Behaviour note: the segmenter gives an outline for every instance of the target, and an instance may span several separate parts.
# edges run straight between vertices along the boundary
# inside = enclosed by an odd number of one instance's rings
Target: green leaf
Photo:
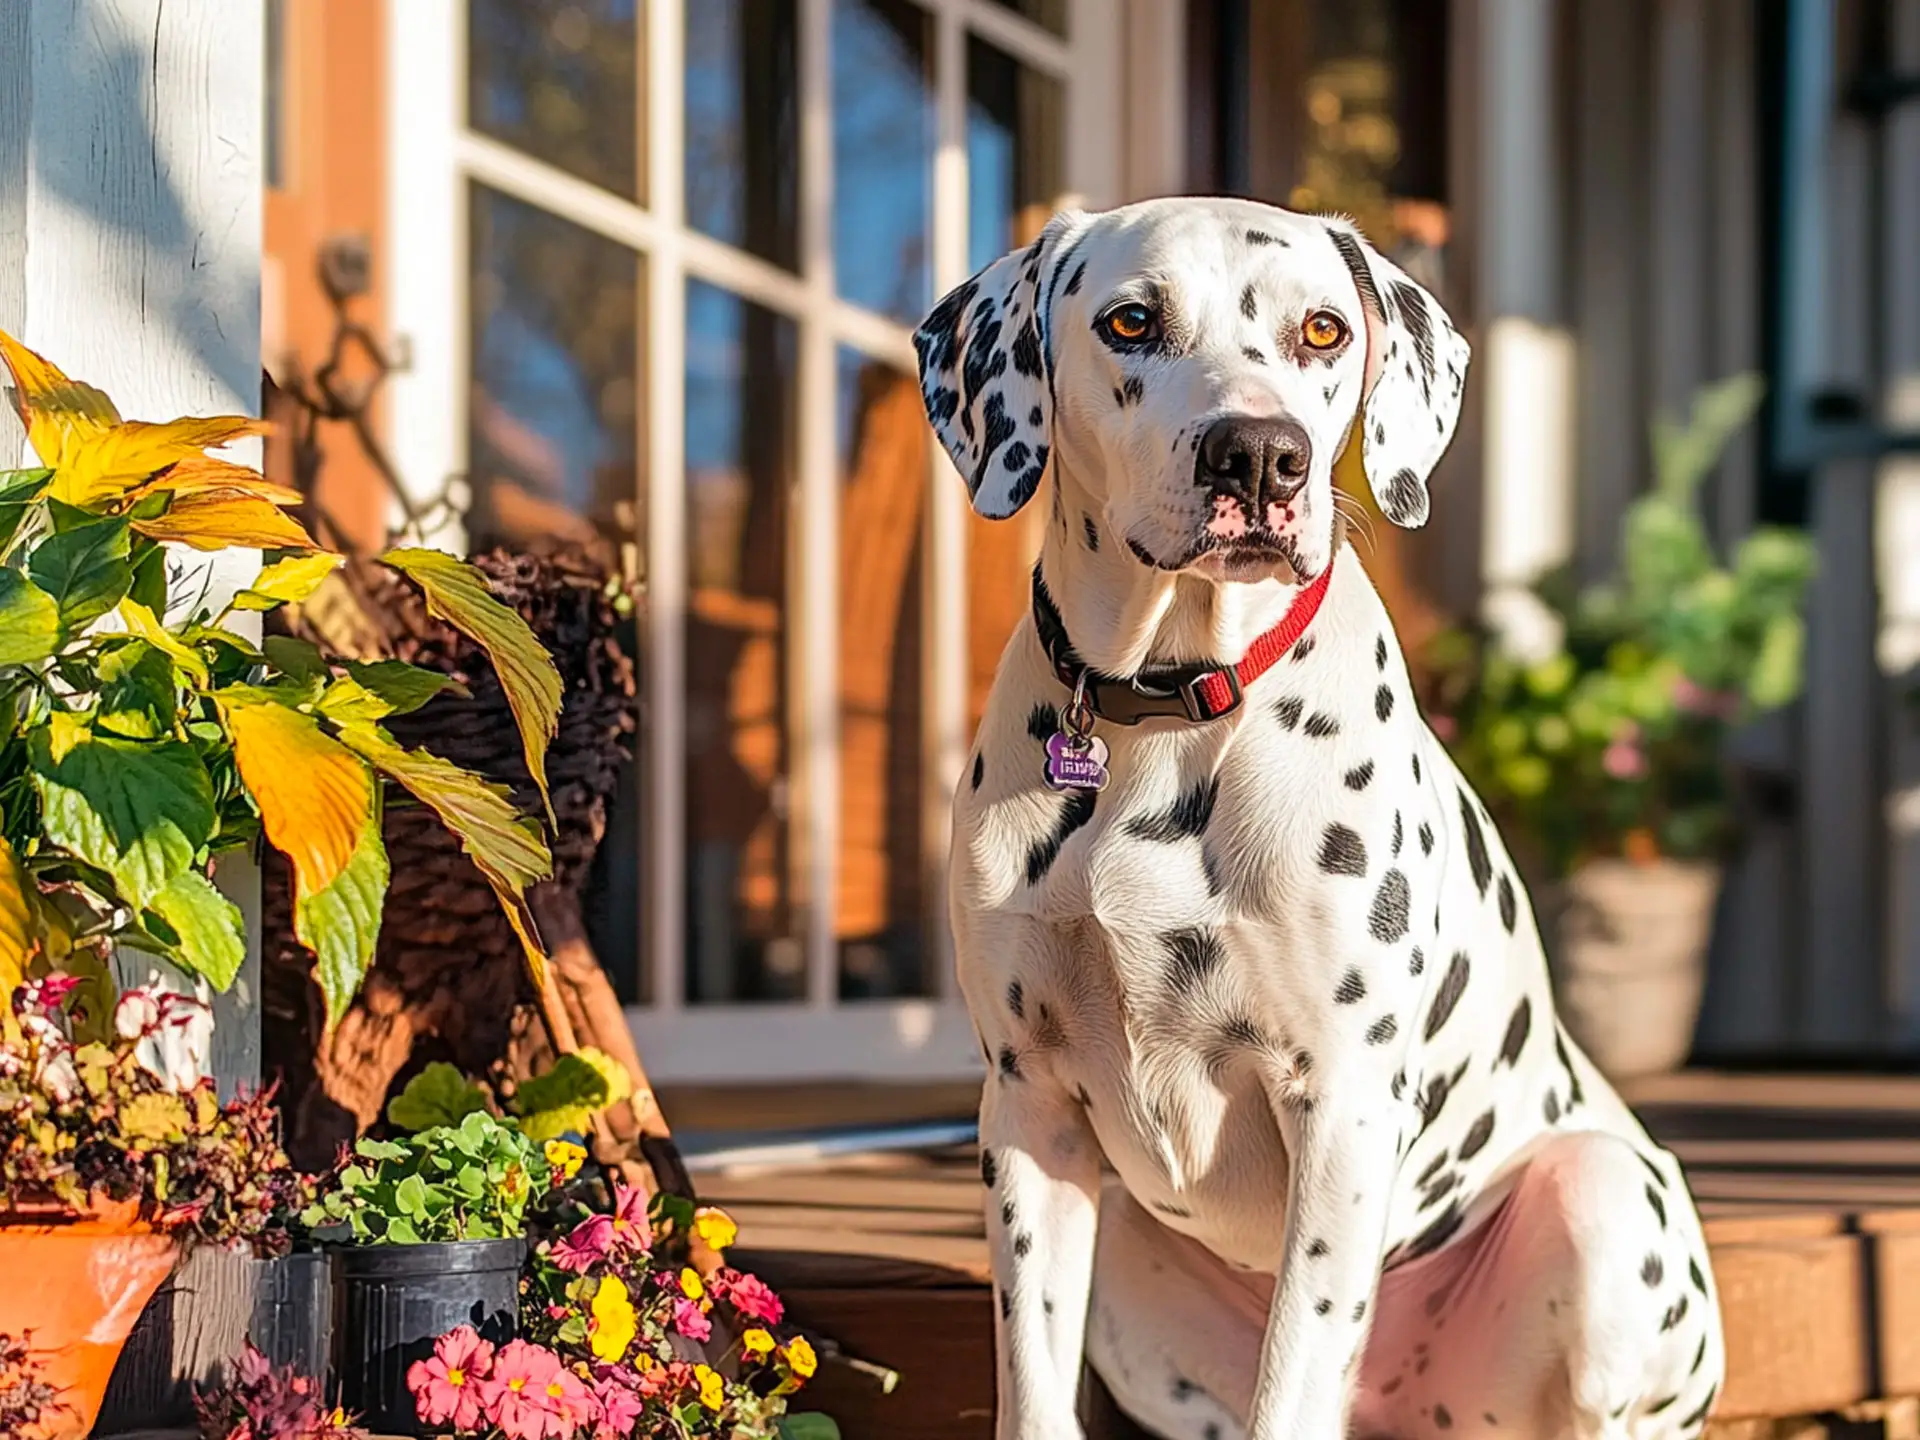
[[[210,673],[204,658],[163,624],[154,610],[130,596],[121,602],[119,612],[127,631],[164,652],[190,677],[204,687],[209,681]]]
[[[800,1412],[780,1416],[777,1422],[778,1440],[841,1440],[841,1433],[837,1423],[830,1417],[820,1412]]]
[[[374,723],[391,713],[392,708],[385,700],[369,691],[353,677],[334,679],[321,695],[317,705],[319,713],[337,724]]]
[[[422,1244],[422,1237],[408,1218],[396,1216],[388,1219],[385,1235],[385,1242],[395,1244]]]
[[[339,1020],[359,990],[376,949],[390,871],[376,804],[345,867],[323,888],[296,901],[295,936],[315,955],[317,976],[326,1004],[328,1028]]]
[[[127,597],[144,606],[157,616],[165,616],[168,606],[167,550],[159,544],[141,539],[134,546],[133,574]]]
[[[452,677],[398,660],[383,660],[369,663],[348,661],[346,667],[353,680],[388,704],[390,713],[408,713],[418,709],[444,691],[464,700],[471,697],[471,692]]]
[[[456,1067],[446,1062],[436,1060],[409,1080],[403,1091],[389,1102],[386,1113],[389,1121],[402,1130],[417,1132],[440,1126],[459,1124],[469,1114],[486,1108],[485,1094]]]
[[[73,633],[116,607],[132,585],[128,523],[120,517],[93,521],[46,538],[31,550],[29,568],[33,581],[55,600],[62,623]]]
[[[614,1064],[610,1058],[595,1052],[601,1064],[582,1054],[566,1054],[559,1057],[550,1069],[521,1083],[514,1096],[515,1112],[524,1115],[564,1107],[583,1107],[591,1111],[605,1108],[616,1101],[618,1081],[602,1066]]]
[[[192,747],[175,741],[144,743],[91,733],[80,718],[55,710],[45,727],[30,734],[30,764],[42,804],[46,838],[111,875],[133,905],[146,909],[174,878],[189,868],[197,851],[210,839],[216,821],[212,787],[205,767]]]
[[[152,901],[148,910],[172,932],[171,937],[150,922],[150,931],[174,942],[181,967],[206,978],[213,987],[223,992],[231,986],[245,958],[244,920],[240,910],[203,875],[192,869],[177,875]]]
[[[409,577],[423,592],[429,613],[470,637],[485,650],[498,675],[520,732],[527,769],[543,796],[549,824],[555,824],[546,777],[546,750],[556,732],[562,701],[562,682],[553,661],[524,620],[493,595],[481,571],[443,552],[408,547],[389,552],[380,559]]]
[[[417,1173],[401,1179],[395,1187],[395,1204],[403,1215],[418,1217],[427,1214],[427,1187],[425,1182]]]
[[[411,1152],[407,1146],[396,1142],[378,1140],[370,1138],[361,1138],[355,1145],[355,1153],[365,1158],[382,1161],[406,1159]],[[344,1174],[342,1178],[344,1184],[345,1178]]]
[[[50,657],[61,647],[63,632],[56,600],[17,570],[0,568],[0,665],[19,665],[32,664]]]
[[[237,594],[232,603],[234,608],[249,611],[266,611],[288,603],[297,603],[309,597],[343,561],[343,556],[329,552],[317,552],[286,558],[264,567],[251,585]]]
[[[326,679],[329,674],[329,667],[316,646],[306,641],[287,636],[269,635],[262,641],[261,648],[269,663],[283,674],[298,680]]]
[[[424,750],[406,751],[375,725],[357,724],[343,727],[338,738],[435,811],[491,885],[520,941],[536,990],[545,987],[545,958],[525,895],[527,887],[551,876],[552,857],[534,827],[517,815],[504,788],[489,783]]]
[[[104,649],[95,666],[99,696],[93,720],[97,728],[131,740],[155,740],[170,734],[178,712],[174,667],[168,656],[143,640],[131,639]]]
[[[0,471],[0,554],[11,545],[23,522],[52,476],[52,470],[42,468],[31,470]]]

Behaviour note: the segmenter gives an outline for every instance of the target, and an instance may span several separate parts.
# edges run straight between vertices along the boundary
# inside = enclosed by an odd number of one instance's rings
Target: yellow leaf
[[[163,652],[202,686],[209,683],[210,676],[208,666],[199,652],[175,636],[146,605],[127,597],[120,602],[117,611],[127,631]]]
[[[177,494],[165,514],[148,519],[133,519],[133,528],[152,539],[180,543],[204,551],[216,551],[235,546],[313,551],[319,548],[301,526],[274,503],[239,490],[223,489]]]
[[[136,1096],[121,1107],[119,1114],[120,1129],[132,1140],[146,1140],[159,1144],[179,1140],[190,1122],[189,1113],[184,1102],[176,1093],[149,1093]]]
[[[373,781],[366,764],[352,752],[323,733],[314,718],[275,702],[233,705],[224,712],[241,776],[261,815],[267,837],[292,861],[296,882],[296,900],[319,893],[336,879],[352,858],[373,807]]]
[[[11,995],[25,979],[28,967],[40,949],[37,919],[38,906],[37,887],[4,840],[0,840],[0,992],[0,1017],[11,1021]]]
[[[430,613],[471,638],[484,649],[498,676],[520,732],[525,763],[544,801],[549,825],[555,824],[546,775],[546,750],[556,733],[563,700],[563,685],[554,662],[522,617],[494,596],[483,574],[473,566],[439,551],[405,547],[384,554],[381,561],[407,575],[421,590]]]
[[[298,603],[312,594],[343,561],[343,557],[331,552],[321,551],[310,554],[286,558],[264,567],[249,587],[236,596],[233,607],[244,610],[265,610],[284,603]]]
[[[0,331],[0,354],[15,382],[15,404],[37,454],[56,473],[46,494],[67,504],[89,509],[125,496],[161,469],[201,456],[204,449],[263,432],[268,428],[261,420],[240,416],[186,417],[167,422],[122,421],[110,400],[97,388],[69,378],[53,364]]]
[[[390,868],[382,838],[378,805],[367,818],[351,862],[327,888],[312,895],[300,895],[295,908],[295,935],[316,957],[315,973],[325,1001],[327,1029],[334,1027],[358,991],[377,947]]]
[[[255,468],[214,457],[194,456],[181,461],[150,479],[133,492],[131,498],[138,499],[151,494],[170,492],[176,496],[213,490],[235,491],[255,496],[280,505],[297,505],[305,498],[297,490],[268,480]]]
[[[342,726],[339,739],[434,810],[488,881],[522,946],[536,991],[544,987],[546,958],[525,894],[527,887],[552,875],[551,855],[534,826],[515,811],[507,791],[425,750],[406,750],[375,725],[363,722]]]

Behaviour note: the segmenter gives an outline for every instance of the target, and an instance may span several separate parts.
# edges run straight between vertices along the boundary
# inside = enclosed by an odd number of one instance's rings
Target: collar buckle
[[[1178,686],[1178,693],[1190,720],[1202,723],[1225,717],[1241,707],[1244,697],[1243,688],[1236,667],[1223,667],[1183,679]],[[1216,683],[1225,691],[1224,704],[1209,698],[1209,691]]]

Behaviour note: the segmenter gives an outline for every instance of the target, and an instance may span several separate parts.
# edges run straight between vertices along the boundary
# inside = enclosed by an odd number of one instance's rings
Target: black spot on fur
[[[1354,877],[1363,877],[1367,871],[1367,856],[1364,842],[1357,832],[1344,824],[1329,824],[1325,833],[1319,859],[1320,868],[1326,873]]]
[[[1669,1183],[1667,1178],[1653,1161],[1643,1153],[1636,1151],[1637,1156],[1659,1186],[1663,1189],[1669,1188]]]
[[[1406,1076],[1403,1069],[1394,1075],[1390,1085],[1390,1090],[1393,1098],[1397,1101],[1403,1097],[1406,1083]]]
[[[1245,240],[1249,245],[1262,246],[1280,243],[1275,236],[1263,231],[1251,229],[1245,233]]]
[[[1394,707],[1394,695],[1389,686],[1382,684],[1376,689],[1375,702],[1376,717],[1383,723],[1390,718]]]
[[[1061,729],[1056,707],[1040,701],[1032,707],[1028,716],[1026,729],[1030,737],[1044,745]]]
[[[1478,892],[1484,898],[1492,878],[1492,867],[1484,834],[1470,798],[1463,788],[1458,791],[1461,818],[1470,871]]]
[[[971,774],[971,789],[976,792],[980,789],[984,776],[984,756],[982,752],[975,756]]]
[[[1503,1062],[1511,1066],[1516,1064],[1530,1033],[1531,1015],[1531,997],[1522,997],[1509,1019],[1495,1064]]]
[[[1064,293],[1069,296],[1077,293],[1083,281],[1086,269],[1086,263],[1084,259],[1076,268],[1068,280],[1064,288]]]
[[[1378,636],[1376,639],[1375,656],[1376,669],[1384,671],[1389,655],[1388,645],[1384,636]]]
[[[1396,858],[1400,855],[1404,840],[1404,828],[1403,817],[1400,811],[1395,810],[1391,844],[1391,855]]]
[[[1407,1244],[1401,1258],[1410,1260],[1430,1253],[1438,1249],[1456,1234],[1464,1220],[1464,1210],[1460,1199],[1456,1197],[1450,1201],[1441,1214]]]
[[[1023,1232],[1015,1237],[1012,1248],[1016,1258],[1024,1258],[1031,1252],[1033,1241],[1031,1233]]]
[[[1044,415],[1040,406],[1036,405],[1030,409],[1028,420],[1030,425],[1037,428],[1044,424]]]
[[[1136,816],[1126,824],[1127,833],[1138,838],[1168,843],[1201,836],[1210,821],[1217,800],[1219,779],[1217,775],[1205,781],[1198,782],[1175,800],[1167,810],[1154,815]]]
[[[1035,885],[1044,878],[1070,836],[1092,819],[1097,791],[1079,790],[1068,793],[1051,832],[1030,846],[1026,866],[1027,884]]]
[[[1124,408],[1127,402],[1124,392],[1121,388],[1116,386],[1113,390],[1113,396],[1114,402],[1117,407]]]
[[[1381,504],[1382,510],[1391,521],[1406,525],[1417,524],[1424,519],[1427,507],[1424,494],[1414,470],[1403,468],[1390,477],[1385,486]]]
[[[1010,1321],[1012,1309],[1012,1300],[1008,1289],[1002,1288],[999,1293],[998,1299],[1000,1315],[1003,1321]]]
[[[1677,1402],[1679,1397],[1677,1391],[1676,1393],[1650,1405],[1645,1412],[1650,1415],[1655,1415],[1663,1412]]]
[[[1367,761],[1360,766],[1346,772],[1343,782],[1349,790],[1358,791],[1365,789],[1373,777],[1375,767],[1373,761]]]
[[[1451,1428],[1453,1422],[1448,1408],[1443,1404],[1435,1404],[1433,1412],[1433,1416],[1436,1427],[1443,1430]]]
[[[1556,1093],[1550,1090],[1544,1096],[1543,1107],[1543,1115],[1549,1125],[1557,1124],[1561,1117],[1562,1113],[1560,1102]]]
[[[1650,1288],[1657,1287],[1664,1278],[1664,1265],[1660,1255],[1650,1252],[1645,1257],[1640,1272],[1641,1280]]]
[[[1436,371],[1434,339],[1428,310],[1419,292],[1410,284],[1397,280],[1390,288],[1403,324],[1411,339],[1421,368],[1424,389],[1429,390]]]
[[[1219,858],[1211,847],[1203,845],[1201,853],[1202,868],[1209,896],[1216,897],[1224,893],[1226,886],[1225,878],[1221,871]]]
[[[1409,973],[1414,976],[1420,975],[1424,969],[1424,953],[1422,947],[1415,945],[1411,950],[1409,958]]]
[[[1097,553],[1100,547],[1100,540],[1098,528],[1090,516],[1083,516],[1083,531],[1088,550]]]
[[[1412,755],[1411,760],[1412,775],[1416,783],[1420,783],[1422,778],[1422,769],[1420,757],[1417,753]]]
[[[1368,922],[1369,933],[1379,942],[1389,944],[1396,942],[1407,935],[1410,927],[1410,892],[1407,877],[1400,869],[1392,868],[1386,872],[1371,907]]]
[[[1000,1215],[1003,1227],[1010,1228],[1015,1224],[1016,1212],[1012,1200],[1007,1200],[1001,1206]]]
[[[1451,1077],[1441,1074],[1432,1077],[1425,1090],[1418,1098],[1418,1106],[1422,1115],[1423,1130],[1432,1125],[1444,1108],[1450,1096],[1454,1083]]]
[[[1555,1047],[1556,1057],[1568,1081],[1569,1089],[1567,1107],[1569,1111],[1584,1101],[1584,1092],[1567,1047],[1564,1033],[1556,1022],[1555,1035]]]
[[[997,1166],[991,1150],[983,1148],[980,1154],[980,1172],[983,1185],[991,1189],[997,1183]]]
[[[1705,1276],[1697,1260],[1689,1257],[1688,1268],[1690,1281],[1703,1296],[1707,1295],[1708,1289]]]
[[[1444,1150],[1434,1157],[1414,1181],[1417,1188],[1425,1188],[1445,1167],[1449,1158],[1448,1153]]]
[[[1315,645],[1315,638],[1309,635],[1301,638],[1295,645],[1290,654],[1290,659],[1295,662],[1303,661],[1313,650]]]
[[[1436,990],[1424,1029],[1424,1038],[1430,1042],[1451,1017],[1467,985],[1470,974],[1470,961],[1465,952],[1456,951],[1452,956]]]
[[[1306,1253],[1309,1258],[1322,1258],[1328,1253],[1328,1247],[1325,1241],[1321,1239],[1315,1239],[1308,1245]]]
[[[1649,1204],[1656,1216],[1660,1227],[1664,1229],[1667,1224],[1667,1214],[1664,1200],[1657,1188],[1650,1184],[1645,1187],[1645,1194]]]
[[[1258,299],[1255,286],[1249,283],[1243,290],[1240,300],[1240,311],[1247,320],[1255,320],[1258,316]]]
[[[1683,1293],[1665,1313],[1660,1329],[1664,1333],[1672,1330],[1685,1318],[1690,1304],[1688,1296]]]
[[[1235,1016],[1222,1024],[1219,1034],[1223,1042],[1234,1047],[1253,1048],[1264,1047],[1268,1042],[1268,1037],[1252,1020],[1244,1016]]]
[[[1018,472],[1030,463],[1032,453],[1024,442],[1017,441],[1007,448],[1003,456],[1003,467],[1009,474]]]
[[[1123,391],[1128,403],[1139,403],[1143,397],[1144,391],[1143,383],[1139,377],[1131,375],[1124,382]]]
[[[1189,928],[1164,934],[1159,938],[1169,957],[1169,980],[1177,991],[1192,992],[1224,959],[1224,949],[1217,935],[1207,929]]]
[[[1039,378],[1042,374],[1041,347],[1039,333],[1033,316],[1028,315],[1014,342],[1012,353],[1014,368],[1018,374],[1031,378]]]
[[[1336,1003],[1343,1005],[1353,1004],[1365,998],[1367,991],[1364,978],[1357,969],[1349,968],[1343,975],[1336,988],[1333,997]]]
[[[1274,704],[1273,711],[1276,719],[1283,728],[1290,731],[1297,727],[1300,722],[1304,706],[1303,700],[1298,697],[1283,697]]]
[[[998,1053],[998,1070],[1005,1079],[1023,1079],[1016,1055],[1010,1046],[1003,1045]]]
[[[1317,712],[1307,719],[1304,728],[1304,733],[1313,738],[1330,738],[1339,734],[1340,726],[1337,720],[1321,712]]]
[[[1392,1040],[1397,1032],[1397,1019],[1392,1015],[1386,1015],[1377,1020],[1366,1032],[1366,1042],[1371,1045],[1380,1045]]]
[[[1364,1319],[1367,1307],[1367,1302],[1363,1300],[1356,1303],[1351,1316],[1353,1323],[1358,1323]]]
[[[1373,314],[1384,319],[1386,314],[1380,293],[1376,285],[1361,242],[1354,234],[1337,226],[1328,226],[1328,236],[1355,283],[1362,305]]]
[[[1315,1303],[1315,1313],[1319,1316],[1325,1316],[1331,1312],[1332,1306],[1332,1301],[1326,1298],[1322,1298]]]
[[[1514,886],[1510,877],[1502,874],[1497,884],[1497,900],[1500,917],[1504,927],[1510,935],[1515,931],[1517,919],[1517,904]]]
[[[1690,1376],[1698,1373],[1704,1360],[1707,1346],[1707,1339],[1704,1334],[1700,1340],[1696,1355],[1691,1364],[1689,1374]]]
[[[1250,346],[1242,346],[1242,355],[1253,363],[1266,364],[1267,358],[1264,353],[1256,347]]]
[[[1459,1158],[1463,1162],[1471,1159],[1485,1146],[1492,1134],[1495,1122],[1495,1111],[1490,1108],[1474,1121],[1460,1143]]]
[[[988,472],[993,458],[1000,446],[1013,438],[1017,428],[1013,419],[1005,413],[1004,396],[997,391],[988,396],[982,409],[985,426],[979,458],[969,482],[970,493],[977,493]],[[1003,354],[1000,358],[1003,369],[1005,359]],[[972,352],[969,351],[969,366]]]
[[[1434,835],[1430,825],[1423,821],[1417,831],[1422,854],[1431,856],[1434,842]]]
[[[1155,1201],[1152,1205],[1153,1209],[1160,1213],[1176,1218],[1191,1218],[1191,1211],[1184,1207],[1168,1202]]]

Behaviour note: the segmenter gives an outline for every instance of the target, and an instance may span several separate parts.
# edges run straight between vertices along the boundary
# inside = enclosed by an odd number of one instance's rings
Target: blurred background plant
[[[1802,532],[1762,526],[1745,537],[1721,563],[1702,520],[1696,492],[1730,440],[1753,416],[1765,389],[1758,375],[1739,374],[1701,390],[1685,423],[1661,416],[1652,426],[1653,484],[1623,516],[1619,574],[1583,589],[1566,568],[1540,578],[1534,591],[1558,623],[1558,641],[1544,653],[1521,654],[1484,627],[1454,627],[1438,633],[1428,645],[1430,721],[1517,851],[1517,858],[1541,879],[1563,879],[1589,859],[1719,859],[1734,836],[1733,791],[1724,746],[1731,731],[1797,698],[1803,671],[1802,601],[1815,561]]]

